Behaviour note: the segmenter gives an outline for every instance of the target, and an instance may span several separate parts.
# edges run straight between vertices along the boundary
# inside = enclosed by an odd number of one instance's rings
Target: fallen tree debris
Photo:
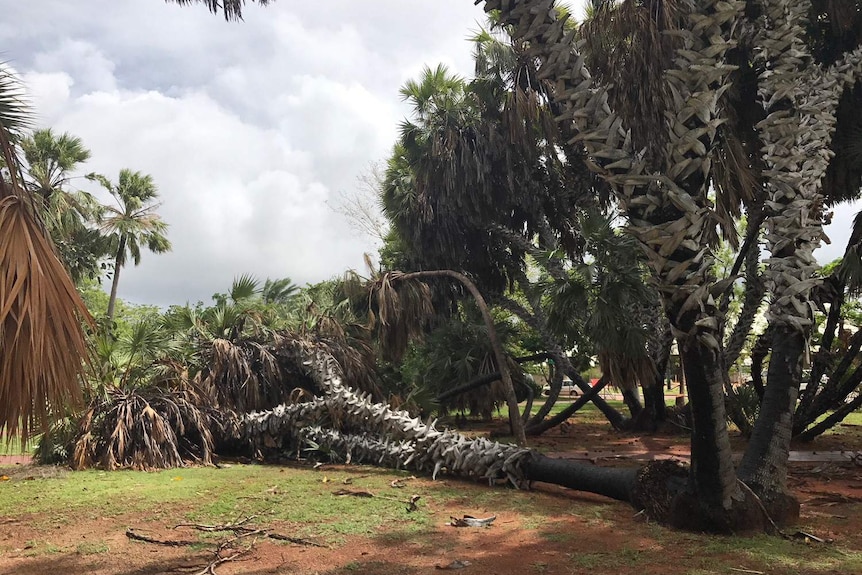
[[[456,527],[489,527],[496,519],[495,515],[485,518],[476,518],[470,515],[464,515],[463,518],[450,517],[450,521],[449,525]]]
[[[133,540],[159,545],[176,547],[193,545],[200,542],[195,541],[181,540],[164,540],[155,538],[138,532],[134,528],[129,528],[125,533],[126,537]]]

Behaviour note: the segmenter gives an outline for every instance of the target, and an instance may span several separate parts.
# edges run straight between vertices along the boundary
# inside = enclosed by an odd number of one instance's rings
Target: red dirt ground
[[[346,575],[353,573],[388,575],[434,573],[460,560],[462,574],[530,575],[534,574],[647,575],[689,574],[708,575],[713,573],[789,575],[798,573],[849,574],[842,559],[862,546],[862,466],[849,459],[845,461],[810,461],[791,463],[790,485],[802,503],[801,529],[834,542],[826,544],[784,543],[775,536],[776,544],[790,545],[789,551],[779,546],[775,560],[747,551],[733,552],[737,540],[684,533],[645,523],[626,505],[597,496],[541,484],[523,501],[560,510],[539,525],[528,521],[515,510],[497,510],[471,506],[472,497],[488,487],[451,479],[435,482],[421,478],[416,481],[429,490],[442,483],[462,490],[463,499],[425,506],[433,521],[428,531],[407,537],[386,528],[371,536],[353,536],[327,549],[261,540],[247,557],[215,567],[217,575],[250,574]],[[168,539],[178,537],[162,519],[131,514],[58,525],[55,533],[45,534],[46,516],[25,515],[0,520],[0,549],[11,550],[0,554],[0,575],[92,574],[97,575],[154,575],[164,573],[201,573],[211,553],[187,547],[167,547],[131,541],[124,534],[129,525],[156,538]],[[688,455],[685,436],[660,434],[641,437],[610,431],[604,425],[573,425],[531,442],[548,453],[593,460],[602,465],[623,465],[646,458]],[[48,539],[59,549],[76,549],[88,541],[103,542],[110,551],[90,554],[75,552],[28,554],[28,541]],[[826,451],[862,449],[857,429],[847,434],[828,437],[800,449]],[[491,528],[455,528],[447,525],[450,516],[497,514],[497,519]],[[786,558],[787,553],[804,557],[796,563]]]

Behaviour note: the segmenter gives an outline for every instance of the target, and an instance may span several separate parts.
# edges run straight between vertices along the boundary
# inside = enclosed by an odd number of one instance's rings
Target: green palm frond
[[[244,274],[235,277],[232,283],[230,291],[230,299],[235,303],[250,299],[256,296],[260,291],[260,281],[250,274]]]
[[[0,128],[9,135],[13,136],[19,134],[32,125],[33,117],[26,91],[14,71],[6,63],[0,63]]]

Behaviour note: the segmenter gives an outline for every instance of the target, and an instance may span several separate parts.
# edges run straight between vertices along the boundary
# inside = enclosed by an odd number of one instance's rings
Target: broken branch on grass
[[[127,538],[138,541],[159,545],[176,547],[193,545],[199,543],[196,541],[174,540],[162,540],[138,533],[130,527],[125,534]]]
[[[368,491],[358,491],[343,489],[339,489],[331,493],[336,496],[350,496],[364,498],[375,498],[403,503],[407,505],[406,512],[412,512],[418,510],[418,506],[416,504],[421,497],[418,495],[413,495],[407,500],[380,495],[376,495]]]
[[[177,524],[174,529],[182,527],[190,528],[198,531],[209,532],[232,532],[240,535],[236,538],[254,535],[275,540],[284,541],[300,545],[324,548],[328,546],[306,539],[289,536],[274,532],[267,528],[256,528],[246,525],[256,517],[256,514],[235,522],[222,525],[214,525],[187,523]]]

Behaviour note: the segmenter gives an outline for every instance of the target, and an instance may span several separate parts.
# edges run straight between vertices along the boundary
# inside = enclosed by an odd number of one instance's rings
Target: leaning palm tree
[[[20,158],[13,143],[31,120],[21,84],[8,68],[0,66],[0,153],[5,167],[0,174],[0,351],[0,432],[8,437],[27,437],[35,427],[46,428],[49,420],[59,415],[63,409],[81,400],[80,377],[85,369],[88,353],[81,320],[90,321],[90,317],[71,280],[57,257],[32,196],[24,187]]]
[[[117,201],[117,206],[105,206],[106,215],[101,224],[101,230],[110,236],[115,256],[113,279],[107,314],[109,322],[113,318],[120,272],[130,255],[135,265],[140,264],[142,243],[153,253],[163,253],[171,250],[171,243],[164,234],[168,226],[155,211],[161,205],[155,202],[159,195],[151,176],[123,168],[120,173],[118,182],[114,184],[104,176],[96,174],[90,176],[108,190]]]

